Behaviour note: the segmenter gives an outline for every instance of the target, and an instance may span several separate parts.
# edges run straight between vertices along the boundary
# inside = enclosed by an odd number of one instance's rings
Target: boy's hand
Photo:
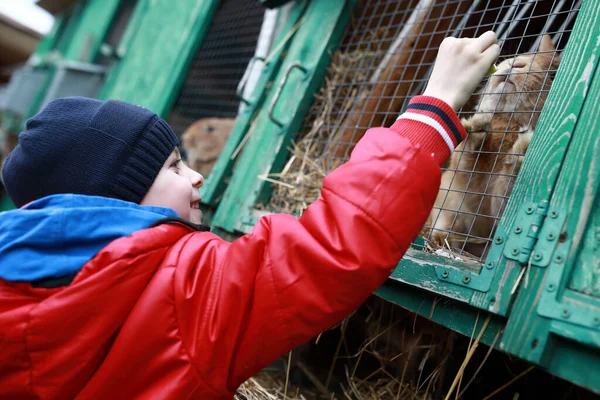
[[[441,43],[431,77],[425,90],[424,95],[436,97],[444,101],[457,111],[466,103],[491,66],[497,59],[500,53],[500,49],[497,43],[497,38],[495,32],[489,31],[474,39],[468,38],[460,38],[448,37]]]

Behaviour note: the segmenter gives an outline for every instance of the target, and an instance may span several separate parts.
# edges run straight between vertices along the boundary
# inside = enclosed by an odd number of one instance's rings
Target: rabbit
[[[204,176],[208,176],[217,160],[235,125],[235,119],[231,118],[203,118],[191,124],[181,136],[181,141],[186,157],[187,164],[193,169]]]
[[[487,252],[488,240],[493,234],[496,221],[500,219],[529,145],[552,82],[552,75],[560,63],[549,35],[543,35],[538,54],[524,54],[502,61],[498,66],[498,70],[489,79],[483,91],[479,107],[471,117],[460,120],[468,133],[466,140],[460,144],[450,158],[447,170],[443,173],[441,185],[434,207],[426,224],[425,237],[430,233],[429,241],[434,245],[442,247],[446,241],[451,248],[460,249],[475,257],[484,257]]]

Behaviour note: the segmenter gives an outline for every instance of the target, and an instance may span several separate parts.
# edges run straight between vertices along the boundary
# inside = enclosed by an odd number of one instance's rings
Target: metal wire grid
[[[168,121],[177,134],[182,134],[188,126],[199,119],[209,117],[236,118],[240,99],[236,95],[236,88],[245,71],[249,61],[254,54],[264,15],[264,7],[257,0],[222,0],[216,11],[209,29],[191,64],[172,111],[168,117]]]
[[[327,79],[306,119],[289,162],[282,173],[275,176],[283,183],[274,186],[274,191],[266,208],[273,212],[291,212],[298,215],[318,196],[323,176],[348,158],[353,147],[367,129],[376,126],[390,126],[414,95],[422,93],[441,42],[445,36],[474,37],[493,29],[500,38],[502,60],[537,51],[543,33],[550,35],[557,50],[544,53],[557,58],[568,41],[581,1],[554,0],[548,1],[503,0],[471,1],[452,0],[406,1],[380,0],[367,2],[354,18],[337,54]],[[522,95],[534,101],[533,110],[501,109],[498,103],[490,118],[503,118],[506,125],[499,130],[487,125],[481,147],[455,152],[454,159],[475,158],[471,169],[450,168],[447,164],[444,170],[468,175],[466,188],[446,190],[445,198],[449,192],[460,193],[460,205],[452,210],[443,203],[435,205],[438,210],[454,213],[451,225],[442,231],[462,240],[463,244],[450,246],[454,252],[479,261],[484,257],[518,171],[517,166],[522,154],[511,152],[509,144],[522,132],[516,122],[527,116],[529,126],[535,123],[542,109],[540,99],[546,97],[555,66],[535,72],[543,77],[539,91],[506,90],[486,92],[497,97],[513,94],[519,102]],[[472,117],[481,104],[483,86],[458,115],[464,118]],[[501,203],[498,212],[486,214],[483,205],[494,198]],[[488,193],[489,186],[500,180],[508,182],[503,193]],[[493,164],[487,172],[480,172],[474,167],[483,157]],[[477,226],[482,220],[492,228],[485,235],[477,234]],[[528,70],[505,74],[506,79],[514,79],[519,73],[526,80],[532,73]],[[478,198],[471,210],[463,210],[463,203],[468,196]],[[433,221],[429,221],[423,232],[427,241],[431,240]],[[474,190],[469,187],[474,179],[482,181],[483,190]],[[499,141],[498,146],[486,146],[489,136],[494,134]],[[455,225],[458,220],[467,221],[467,228],[457,229]],[[511,166],[499,168],[509,157],[515,160]],[[478,243],[477,252],[470,252],[469,243]],[[414,247],[425,248],[422,240],[417,240]]]

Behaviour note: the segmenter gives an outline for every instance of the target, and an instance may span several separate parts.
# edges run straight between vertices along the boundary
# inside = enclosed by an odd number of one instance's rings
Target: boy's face
[[[176,211],[180,217],[196,224],[201,224],[202,213],[199,208],[199,204],[201,198],[198,190],[204,181],[203,176],[186,166],[182,160],[178,149],[176,148],[167,159],[146,195],[139,204],[165,207],[170,208]]]

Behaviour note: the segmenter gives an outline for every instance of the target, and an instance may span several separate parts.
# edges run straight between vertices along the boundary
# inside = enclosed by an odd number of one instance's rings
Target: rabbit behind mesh
[[[460,249],[476,257],[484,257],[488,244],[488,239],[492,236],[496,222],[502,214],[520,168],[552,82],[551,75],[557,68],[559,63],[550,36],[543,35],[538,54],[524,54],[505,60],[498,65],[498,70],[488,81],[483,91],[480,105],[472,116],[461,121],[468,133],[466,140],[459,145],[451,157],[447,169],[443,174],[441,186],[434,207],[426,224],[429,228],[424,234],[431,233],[430,241],[433,245],[442,246],[447,242],[452,249]]]
[[[212,170],[235,125],[235,119],[231,118],[203,118],[191,124],[185,132],[181,136],[181,141],[186,157],[187,164],[192,168],[204,176],[207,176]]]

